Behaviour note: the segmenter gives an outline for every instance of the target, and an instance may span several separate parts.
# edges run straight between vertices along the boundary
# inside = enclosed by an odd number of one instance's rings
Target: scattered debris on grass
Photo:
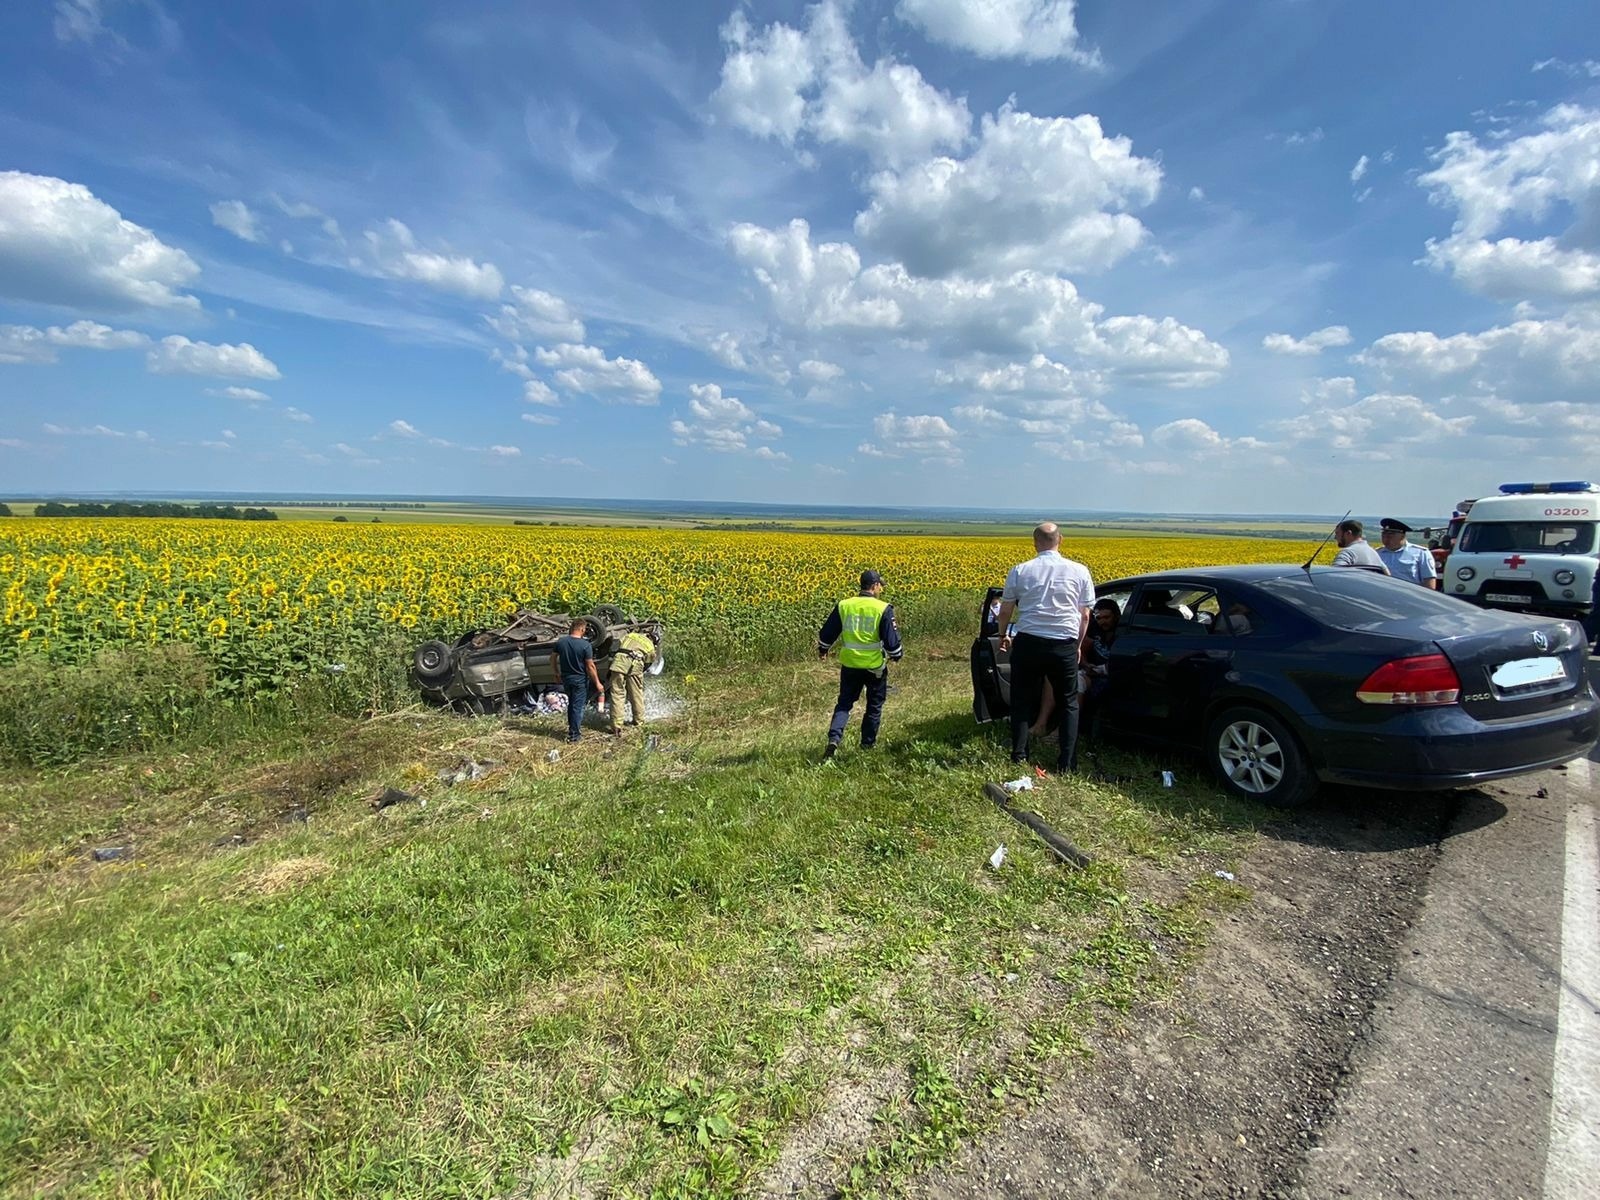
[[[458,765],[437,772],[437,779],[449,786],[467,782],[474,782],[491,774],[502,765],[499,761],[491,759],[481,761],[468,759],[461,761]]]
[[[111,861],[126,858],[132,856],[132,848],[128,846],[117,846],[115,847],[100,847],[92,850],[92,857],[94,861],[99,862]]]

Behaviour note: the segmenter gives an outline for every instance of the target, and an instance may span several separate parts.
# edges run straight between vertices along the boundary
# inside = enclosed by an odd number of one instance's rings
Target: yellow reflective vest
[[[875,670],[885,665],[885,655],[879,632],[882,615],[890,605],[877,597],[861,595],[841,600],[838,605],[842,623],[842,631],[838,644],[839,663],[843,666]]]

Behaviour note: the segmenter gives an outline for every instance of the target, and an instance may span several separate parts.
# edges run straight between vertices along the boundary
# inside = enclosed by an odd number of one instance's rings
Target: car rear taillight
[[[1368,704],[1405,705],[1441,705],[1457,703],[1460,692],[1460,681],[1454,668],[1443,654],[1435,654],[1394,660],[1378,668],[1357,688],[1356,699]]]

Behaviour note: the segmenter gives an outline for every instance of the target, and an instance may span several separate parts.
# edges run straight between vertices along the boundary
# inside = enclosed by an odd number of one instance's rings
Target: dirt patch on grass
[[[1017,1115],[954,1164],[917,1180],[912,1195],[940,1200],[977,1196],[1102,1195],[1143,1198],[1277,1195],[1286,1192],[1333,1109],[1335,1093],[1352,1052],[1368,1030],[1373,1006],[1394,970],[1394,956],[1418,909],[1454,799],[1409,796],[1403,806],[1381,797],[1329,791],[1318,809],[1264,830],[1266,836],[1237,870],[1237,882],[1252,893],[1251,901],[1219,917],[1197,966],[1172,997],[1136,1010],[1127,1022],[1093,1040],[1091,1063],[1056,1083],[1039,1107]]]
[[[246,879],[240,886],[240,891],[260,895],[272,895],[298,890],[333,873],[334,866],[321,856],[301,856],[278,861]]]
[[[831,1087],[816,1113],[789,1136],[776,1162],[753,1184],[749,1194],[761,1200],[799,1200],[836,1195],[840,1163],[849,1161],[868,1145],[874,1133],[874,1117],[892,1096],[906,1094],[907,1082],[904,1069],[890,1067]]]

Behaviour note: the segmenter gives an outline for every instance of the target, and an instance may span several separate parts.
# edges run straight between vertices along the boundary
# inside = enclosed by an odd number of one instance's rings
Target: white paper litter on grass
[[[1006,791],[1014,793],[1023,791],[1034,790],[1034,781],[1032,777],[1025,776],[1001,785]]]
[[[998,870],[1004,863],[1006,856],[1006,846],[1001,843],[989,858],[989,864],[993,869]]]

